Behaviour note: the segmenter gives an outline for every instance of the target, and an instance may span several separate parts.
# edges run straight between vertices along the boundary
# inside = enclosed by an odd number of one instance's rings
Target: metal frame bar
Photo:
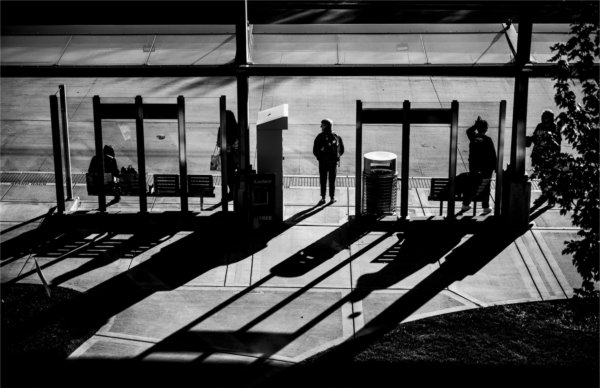
[[[188,212],[188,186],[187,167],[186,144],[185,119],[185,98],[181,95],[177,97],[177,108],[178,114],[177,118],[178,122],[179,157],[180,179],[180,186],[181,208],[181,212]]]
[[[502,100],[500,103],[497,148],[497,164],[496,171],[495,204],[494,215],[497,217],[502,215],[502,207],[503,175],[504,140],[504,136],[506,117],[506,110],[507,104],[506,100]]]
[[[308,64],[286,65],[246,64],[241,68],[235,65],[201,65],[195,66],[173,65],[160,65],[144,66],[140,65],[120,66],[44,66],[25,65],[21,66],[6,65],[0,66],[2,77],[179,77],[199,77],[210,76],[233,77],[242,69],[247,76],[405,76],[439,76],[462,77],[489,77],[514,78],[522,69],[512,62],[511,64],[473,64],[469,65],[443,64],[384,65],[378,64],[363,65],[333,64],[312,65]],[[528,78],[550,78],[556,75],[558,70],[555,64],[540,63],[527,65]],[[600,70],[600,64],[594,64],[595,69]]]
[[[55,182],[57,201],[57,211],[59,214],[63,214],[65,210],[65,204],[63,182],[61,153],[60,134],[59,112],[58,99],[56,95],[50,95],[50,104],[51,122],[52,138],[55,174]]]
[[[459,103],[454,99],[451,104],[451,111],[452,113],[450,127],[451,132],[450,136],[449,155],[449,197],[447,209],[447,219],[451,220],[455,218],[455,203],[454,199],[455,195],[455,183],[457,164],[458,127]]]
[[[355,179],[355,217],[360,217],[362,213],[362,115],[363,109],[361,100],[356,100],[356,146]]]
[[[139,95],[135,97],[136,119],[136,131],[137,153],[138,158],[139,186],[139,197],[140,213],[148,213],[147,204],[146,181],[145,155],[144,118],[144,107],[142,97]]]
[[[400,215],[403,220],[408,220],[408,207],[409,185],[409,162],[410,140],[410,125],[413,118],[413,112],[411,109],[411,105],[409,100],[405,100],[403,103],[402,116],[403,119],[402,124],[402,144],[401,167],[401,188],[400,197],[401,201],[400,206]]]
[[[222,148],[220,153],[221,159],[221,197],[222,211],[226,213],[228,210],[228,199],[227,201],[228,183],[229,185],[227,174],[229,161],[226,152],[222,152]],[[227,139],[226,130],[227,126],[226,113],[226,96],[222,95],[219,99],[220,109],[220,135],[221,145],[227,145]]]
[[[101,98],[96,94],[93,98],[94,135],[95,137],[95,154],[101,167],[100,170],[104,173],[105,169],[104,162],[102,133],[102,126],[101,119],[102,121],[101,108]],[[99,181],[98,203],[100,212],[106,212],[106,197],[104,181],[103,175]]]
[[[64,152],[65,183],[67,200],[73,200],[73,188],[71,170],[70,150],[69,129],[66,95],[65,85],[59,85],[59,91],[61,111],[62,132],[62,136]]]
[[[532,34],[532,22],[522,22],[519,24],[518,45],[516,63],[522,70],[516,75],[515,80],[513,118],[513,122],[511,142],[511,157],[510,162],[513,177],[523,176],[525,173],[525,143],[527,112],[529,71],[526,66],[529,62]]]

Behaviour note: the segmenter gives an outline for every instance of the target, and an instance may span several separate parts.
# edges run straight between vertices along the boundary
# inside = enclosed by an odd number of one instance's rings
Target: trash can
[[[393,153],[381,151],[377,151],[364,154],[363,159],[364,164],[363,181],[363,214],[386,215],[395,214],[396,210],[397,196],[397,177],[396,164],[397,156]]]

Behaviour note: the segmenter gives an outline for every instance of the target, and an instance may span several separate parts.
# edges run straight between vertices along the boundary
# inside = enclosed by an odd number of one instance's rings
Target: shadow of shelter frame
[[[356,105],[356,162],[355,213],[357,217],[361,215],[362,205],[362,124],[402,124],[401,161],[400,219],[408,220],[409,164],[410,134],[410,124],[450,124],[449,165],[448,176],[449,180],[449,198],[455,198],[455,182],[457,165],[458,123],[459,104],[457,100],[452,101],[450,109],[423,108],[411,109],[410,100],[404,100],[402,109],[396,108],[363,108],[362,100],[357,100]],[[502,196],[502,177],[506,100],[500,101],[496,175],[495,206],[495,218],[501,214],[501,201],[497,200]],[[448,212],[447,219],[455,219],[455,202],[451,199],[448,203]]]

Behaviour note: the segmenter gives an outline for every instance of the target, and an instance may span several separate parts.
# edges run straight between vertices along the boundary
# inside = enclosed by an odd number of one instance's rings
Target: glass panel
[[[223,64],[234,60],[236,47],[235,35],[229,34],[223,34],[221,35],[204,35],[182,36],[178,35],[164,36],[157,36],[154,46],[154,50],[150,56],[148,63],[150,65],[192,65]]]
[[[506,63],[510,61],[511,57],[511,53],[503,31],[496,34],[422,34],[429,63],[436,64],[454,64],[463,63],[467,64],[482,63]]]
[[[271,64],[294,64],[298,63],[307,64],[331,64],[338,63],[336,35],[284,35],[258,34],[253,37],[252,59],[254,63]]]
[[[24,64],[31,65],[54,65],[59,59],[65,47],[69,40],[70,36],[1,36],[1,43],[0,53],[2,65],[20,65]]]
[[[419,35],[399,34],[378,34],[362,35],[352,34],[350,35],[339,35],[340,63],[345,64],[387,64],[422,64],[426,63],[426,58],[421,40]]]
[[[145,63],[150,53],[154,37],[151,35],[143,36],[74,36],[65,53],[60,61],[59,65],[77,65],[81,66],[98,65],[141,65]]]
[[[546,33],[533,33],[532,38],[531,53],[532,59],[539,63],[544,63],[548,62],[550,58],[554,55],[550,47],[557,43],[566,43],[568,39],[568,34]]]

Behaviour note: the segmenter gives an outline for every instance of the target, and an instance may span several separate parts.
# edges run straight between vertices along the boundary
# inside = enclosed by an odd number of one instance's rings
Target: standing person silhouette
[[[337,135],[332,129],[333,122],[329,119],[323,119],[321,122],[321,128],[322,132],[317,135],[314,141],[313,148],[313,153],[317,159],[319,166],[320,188],[321,199],[318,204],[324,204],[325,200],[327,184],[329,182],[330,203],[335,202],[335,181],[340,158],[344,151],[344,145],[341,136]]]
[[[547,175],[554,165],[557,156],[560,152],[562,138],[560,132],[554,122],[554,113],[550,110],[545,110],[541,116],[541,121],[536,127],[532,135],[526,137],[526,147],[533,145],[531,156],[531,163],[533,170],[532,178],[537,178]],[[545,187],[541,187],[542,193],[534,202],[533,208],[537,208],[548,199],[550,205],[554,205],[553,201],[546,192]]]
[[[483,179],[491,179],[492,175],[496,168],[497,158],[495,148],[492,139],[485,134],[488,128],[488,122],[478,117],[473,126],[467,129],[466,133],[469,140],[469,174],[466,176],[468,181],[459,185],[463,190],[463,205],[460,211],[464,212],[471,209],[470,202],[474,199],[478,187]],[[487,185],[483,196],[482,202],[483,214],[487,214],[492,211],[489,205],[490,189],[490,185]]]
[[[237,172],[239,168],[239,163],[240,159],[239,154],[239,128],[234,113],[228,109],[226,112],[226,135],[227,143],[225,149],[227,160],[227,169],[226,173],[227,177],[227,183],[229,190],[226,196],[222,196],[228,200],[233,198],[235,188],[237,185]],[[219,126],[216,145],[223,151],[221,140],[221,129]]]
[[[104,170],[103,172],[97,155],[93,155],[89,166],[88,173],[97,174],[98,179],[103,179],[103,174],[108,173],[112,175],[111,181],[106,183],[106,187],[107,191],[114,191],[114,198],[113,202],[120,202],[120,190],[119,186],[116,182],[120,176],[120,174],[117,163],[114,148],[110,145],[105,145],[102,152],[104,160]]]

